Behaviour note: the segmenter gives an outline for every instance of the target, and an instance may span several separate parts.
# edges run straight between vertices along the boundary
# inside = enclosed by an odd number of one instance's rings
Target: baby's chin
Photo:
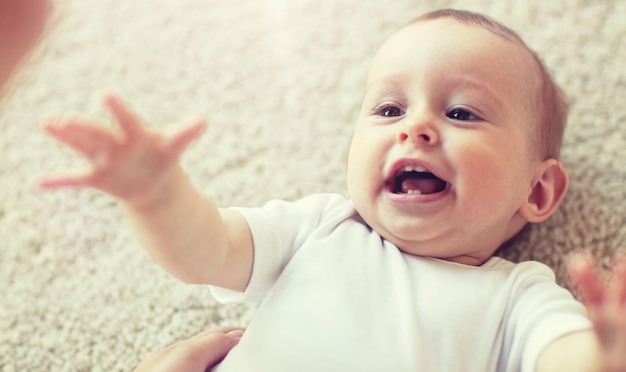
[[[421,234],[402,234],[402,232],[397,232],[382,226],[374,227],[370,225],[383,239],[392,244],[402,252],[416,256],[431,257],[436,252],[431,251],[436,244],[423,239],[423,234],[421,240],[417,237]]]
[[[414,234],[409,237],[393,234],[389,231],[384,229],[379,234],[387,241],[391,243],[402,252],[411,256],[430,258],[457,263],[462,265],[479,266],[488,260],[497,248],[476,250],[475,252],[459,251],[459,247],[465,247],[461,242],[455,242],[449,234],[444,234],[437,236],[426,237],[420,234],[421,238],[417,238]]]

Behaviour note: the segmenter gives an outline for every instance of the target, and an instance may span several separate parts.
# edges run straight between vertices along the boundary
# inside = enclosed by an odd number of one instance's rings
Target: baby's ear
[[[535,172],[531,186],[531,191],[525,204],[520,208],[518,212],[527,222],[534,223],[542,222],[550,217],[560,204],[564,197],[568,188],[569,180],[567,172],[562,163],[555,159],[549,159],[540,163]]]

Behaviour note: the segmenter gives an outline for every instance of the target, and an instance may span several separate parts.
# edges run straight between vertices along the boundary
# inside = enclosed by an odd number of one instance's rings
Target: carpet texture
[[[615,250],[626,247],[626,130],[626,66],[626,1],[556,0],[480,0],[471,2],[436,0],[252,0],[230,1],[206,0],[128,0],[122,1],[58,0],[46,38],[13,81],[0,107],[0,371],[130,371],[149,352],[216,325],[245,325],[254,314],[255,305],[217,305],[206,287],[181,284],[154,264],[133,237],[121,211],[112,199],[91,190],[42,192],[35,186],[37,177],[63,168],[83,165],[80,159],[48,138],[39,129],[40,120],[75,113],[110,121],[100,102],[104,91],[120,92],[151,125],[162,127],[183,123],[199,116],[209,118],[211,128],[186,154],[182,163],[197,186],[213,196],[219,206],[256,206],[271,198],[295,199],[317,191],[345,193],[343,161],[363,91],[366,69],[377,47],[395,28],[423,12],[444,7],[457,7],[487,13],[516,30],[541,55],[571,99],[572,107],[562,157],[571,174],[571,189],[561,209],[546,223],[527,229],[518,241],[500,253],[513,260],[537,259],[555,268],[560,283],[568,285],[563,269],[564,257],[573,250],[588,249],[608,268]]]

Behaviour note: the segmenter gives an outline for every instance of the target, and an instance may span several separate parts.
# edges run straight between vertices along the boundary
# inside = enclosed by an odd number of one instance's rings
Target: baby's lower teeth
[[[411,190],[407,190],[407,194],[414,195],[420,195],[421,193],[421,191],[417,189],[409,189]]]

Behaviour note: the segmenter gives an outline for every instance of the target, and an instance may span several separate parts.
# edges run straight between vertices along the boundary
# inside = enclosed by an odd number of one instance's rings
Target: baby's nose
[[[429,122],[413,122],[415,123],[410,123],[402,127],[398,133],[398,142],[403,143],[409,141],[418,144],[424,144],[432,146],[439,144],[439,134],[434,125]]]

